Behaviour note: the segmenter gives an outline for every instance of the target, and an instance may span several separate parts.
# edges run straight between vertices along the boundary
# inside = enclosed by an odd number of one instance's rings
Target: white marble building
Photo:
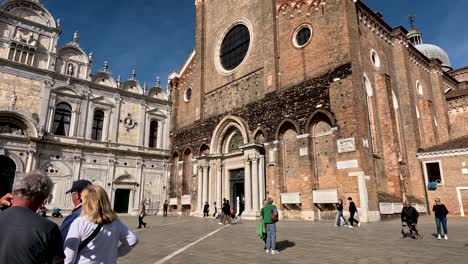
[[[54,197],[48,208],[59,207],[66,210],[72,208],[71,199],[65,193],[74,180],[87,179],[105,188],[109,193],[115,210],[121,213],[136,213],[140,202],[145,201],[149,210],[155,212],[161,207],[166,195],[166,161],[169,157],[169,130],[170,108],[166,91],[162,89],[159,80],[151,87],[140,85],[133,70],[128,80],[122,81],[120,75],[116,80],[111,74],[107,63],[96,73],[91,73],[93,62],[93,52],[88,54],[79,46],[79,36],[76,31],[71,42],[62,47],[57,47],[57,41],[61,32],[60,25],[38,0],[5,0],[0,6],[0,194],[10,191],[14,182],[24,173],[34,170],[39,170],[48,174],[55,182]]]

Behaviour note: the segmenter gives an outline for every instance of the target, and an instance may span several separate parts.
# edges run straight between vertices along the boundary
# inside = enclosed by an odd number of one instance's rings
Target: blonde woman
[[[83,202],[81,215],[72,223],[64,245],[66,258],[64,263],[93,264],[112,264],[117,263],[117,258],[126,255],[137,243],[137,239],[134,233],[118,219],[116,213],[112,210],[106,191],[100,187],[95,185],[90,185],[82,191],[82,198]]]

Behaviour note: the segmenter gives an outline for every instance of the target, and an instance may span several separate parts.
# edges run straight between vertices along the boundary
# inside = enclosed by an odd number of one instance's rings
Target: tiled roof
[[[445,142],[428,148],[418,150],[419,153],[423,153],[441,151],[449,150],[462,149],[468,149],[468,135],[466,136],[461,137],[451,140]]]

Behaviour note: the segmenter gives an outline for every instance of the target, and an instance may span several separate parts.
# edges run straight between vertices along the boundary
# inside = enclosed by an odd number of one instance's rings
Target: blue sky
[[[100,69],[105,61],[109,62],[111,71],[115,77],[120,74],[124,80],[129,77],[131,70],[135,68],[138,80],[142,83],[147,81],[151,86],[155,82],[156,76],[160,76],[164,86],[167,82],[167,76],[171,71],[180,69],[193,48],[195,28],[194,0],[40,0],[56,18],[61,18],[63,32],[60,38],[61,45],[71,41],[74,31],[78,29],[80,36],[80,45],[87,52],[94,51],[95,56],[94,67],[94,72]],[[466,12],[468,8],[468,0],[452,0],[448,1],[434,0],[366,0],[365,2],[375,11],[379,11],[384,15],[384,19],[393,27],[403,25],[408,28],[407,16],[412,13],[416,15],[416,26],[424,33],[424,42],[439,45],[448,52],[454,68],[468,66],[468,16]]]

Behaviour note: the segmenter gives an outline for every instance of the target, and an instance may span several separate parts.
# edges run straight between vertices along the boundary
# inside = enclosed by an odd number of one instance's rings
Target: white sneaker
[[[358,224],[358,227],[362,226],[361,225],[360,221]]]
[[[266,251],[266,254],[270,254],[271,252],[268,248]]]
[[[345,227],[349,226],[347,225],[349,224],[344,224]]]
[[[221,225],[224,224],[220,222],[217,224]]]
[[[271,250],[271,254],[274,255],[281,253],[280,252],[276,250]]]
[[[445,240],[448,240],[448,236],[446,234],[444,237]]]
[[[337,227],[339,225],[336,224],[333,226]]]
[[[439,241],[441,239],[441,235],[439,234],[437,238]]]
[[[355,228],[353,226],[349,226],[349,228]]]

